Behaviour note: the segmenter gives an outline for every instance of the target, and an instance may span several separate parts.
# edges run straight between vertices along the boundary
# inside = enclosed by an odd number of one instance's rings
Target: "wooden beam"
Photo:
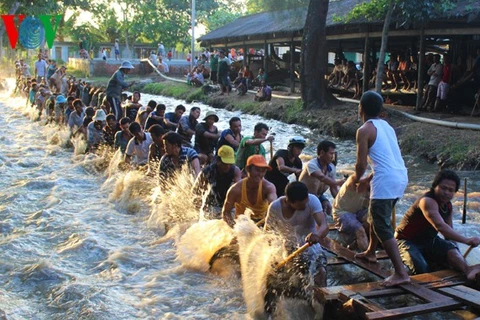
[[[480,292],[474,289],[461,285],[456,286],[444,288],[439,289],[439,291],[457,300],[464,302],[464,303],[477,309],[480,309]]]
[[[440,311],[451,310],[462,306],[461,302],[458,302],[453,299],[449,298],[438,302],[434,302],[423,304],[421,304],[409,307],[398,308],[387,310],[371,312],[367,312],[366,315],[367,319],[396,319],[433,312]]]

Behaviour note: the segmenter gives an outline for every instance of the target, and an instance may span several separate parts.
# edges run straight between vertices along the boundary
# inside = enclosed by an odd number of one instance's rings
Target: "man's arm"
[[[234,166],[234,174],[233,183],[235,183],[241,180],[241,170],[236,166]]]
[[[196,178],[199,174],[201,170],[199,160],[200,159],[196,158],[191,161],[191,165],[194,172],[194,177]]]
[[[240,142],[234,139],[233,135],[229,134],[228,133],[225,137],[226,142],[227,141],[233,146],[237,148],[239,147],[240,143]]]
[[[361,178],[364,174],[366,170],[368,164],[367,159],[368,152],[370,144],[369,141],[371,139],[372,133],[376,133],[375,128],[372,124],[368,123],[357,130],[356,139],[357,151],[355,169],[355,173],[347,179],[347,186],[350,188],[355,188],[357,182],[359,182]]]
[[[274,136],[269,136],[265,139],[256,138],[250,139],[245,140],[245,145],[259,145],[263,143],[264,142],[268,141],[272,141],[274,140]]]
[[[191,129],[188,123],[188,118],[186,117],[182,117],[179,122],[179,126],[190,136],[192,136],[196,133],[195,132],[192,128]]]
[[[276,200],[277,200],[276,188],[274,184],[271,183],[264,179],[263,180],[264,186],[266,187],[265,189],[266,195],[265,199],[267,200],[269,204]]]
[[[467,238],[456,232],[449,224],[444,221],[439,212],[439,208],[437,202],[430,198],[425,197],[420,200],[419,206],[428,222],[439,232],[447,239],[463,243],[469,245],[478,246],[480,243],[480,237],[475,237]]]
[[[276,160],[278,170],[281,172],[288,173],[293,173],[297,175],[299,175],[303,169],[291,167],[286,166],[285,163],[284,159],[282,157],[278,157]]]
[[[328,225],[326,221],[325,215],[326,214],[322,211],[318,212],[315,212],[313,216],[318,226],[315,231],[311,233],[306,236],[305,241],[309,243],[314,244],[319,242],[326,237],[329,231]]]
[[[228,190],[226,199],[222,209],[222,217],[225,222],[231,227],[233,228],[235,222],[231,212],[234,207],[235,203],[238,199],[239,193],[237,189],[239,189],[238,185],[242,185],[240,183],[236,183]]]
[[[179,124],[171,121],[166,117],[164,117],[164,121],[167,126],[168,127],[173,128],[177,128]]]

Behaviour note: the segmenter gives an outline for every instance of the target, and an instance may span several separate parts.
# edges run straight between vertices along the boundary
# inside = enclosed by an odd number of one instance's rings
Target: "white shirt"
[[[368,151],[368,160],[372,168],[373,178],[370,184],[371,190],[370,195],[370,199],[396,199],[402,197],[408,182],[407,170],[402,157],[395,132],[391,126],[384,120],[378,119],[369,119],[366,123],[371,122],[377,130],[377,136],[375,141]]]
[[[133,163],[139,165],[143,165],[147,164],[148,160],[148,156],[149,148],[150,144],[153,142],[150,133],[144,131],[145,139],[141,143],[137,143],[135,138],[131,138],[127,146],[125,154],[129,156],[135,156]]]
[[[37,76],[41,77],[45,77],[47,72],[47,68],[48,66],[45,60],[41,59],[43,60],[38,61],[38,59],[35,63],[35,67]]]

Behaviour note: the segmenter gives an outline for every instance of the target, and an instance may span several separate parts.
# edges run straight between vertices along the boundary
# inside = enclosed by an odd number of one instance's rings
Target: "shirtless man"
[[[357,131],[356,141],[357,147],[357,157],[355,167],[355,173],[346,180],[347,188],[353,189],[357,188],[359,193],[365,190],[370,183],[370,200],[368,218],[371,225],[369,246],[367,250],[354,256],[358,258],[365,259],[371,262],[376,262],[375,252],[378,245],[378,239],[382,242],[384,248],[392,262],[395,270],[394,274],[390,276],[383,282],[383,286],[392,286],[409,283],[410,279],[403,265],[391,225],[391,214],[397,200],[402,197],[408,182],[407,170],[405,166],[394,130],[386,121],[378,118],[383,108],[383,97],[376,92],[368,91],[361,98],[359,106],[359,114],[364,123]],[[367,160],[369,158],[373,173],[366,178],[362,179],[367,167]]]
[[[397,228],[395,235],[402,260],[413,274],[418,274],[435,271],[435,266],[449,266],[465,274],[468,280],[475,280],[476,275],[480,274],[480,264],[469,266],[453,241],[460,242],[475,247],[480,244],[480,237],[467,237],[463,236],[453,229],[452,199],[459,188],[460,179],[455,172],[448,170],[441,170],[434,178],[431,189],[417,200],[405,214],[400,224]],[[438,236],[439,231],[444,238]]]
[[[271,170],[263,156],[259,155],[252,155],[247,160],[246,167],[247,177],[234,184],[227,192],[227,197],[222,210],[222,217],[232,228],[235,223],[234,218],[231,213],[232,210],[235,206],[235,218],[244,213],[247,208],[253,212],[251,219],[257,222],[263,219],[267,213],[268,205],[272,202],[277,199],[275,186],[264,178],[267,170]]]

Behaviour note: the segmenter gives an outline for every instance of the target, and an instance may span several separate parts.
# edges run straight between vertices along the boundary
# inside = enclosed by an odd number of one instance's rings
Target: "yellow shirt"
[[[267,212],[269,204],[267,200],[262,200],[263,196],[262,191],[263,182],[264,181],[260,182],[257,194],[256,203],[252,205],[248,200],[246,179],[242,181],[242,193],[240,202],[235,203],[235,212],[236,216],[244,213],[247,208],[253,212],[251,219],[255,221],[258,221],[264,218]]]

